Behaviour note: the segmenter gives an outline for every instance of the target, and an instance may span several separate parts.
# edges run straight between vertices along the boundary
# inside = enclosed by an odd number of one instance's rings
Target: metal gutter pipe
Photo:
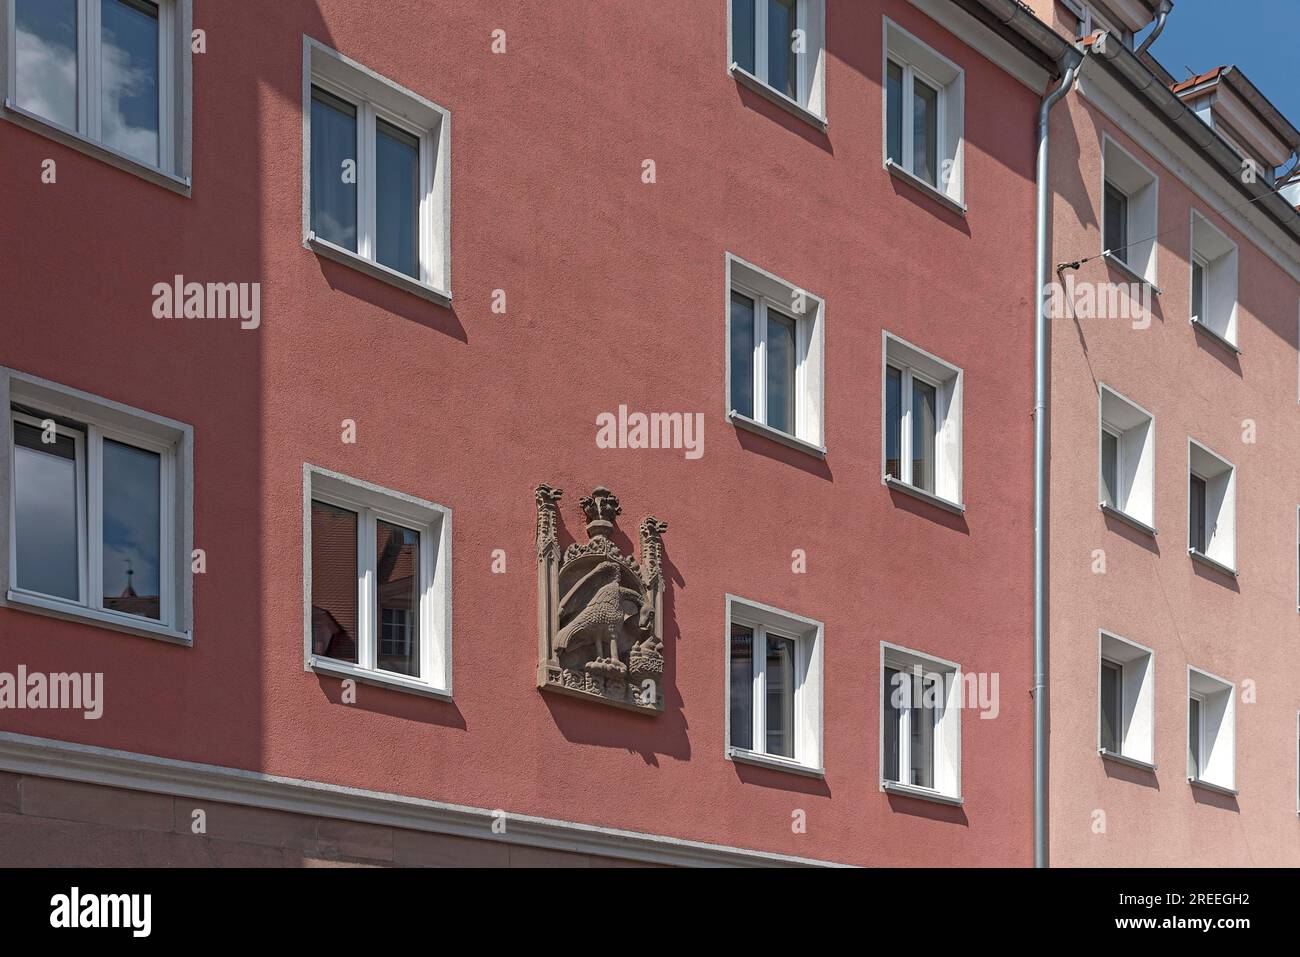
[[[1154,42],[1159,36],[1163,30],[1172,7],[1170,3],[1164,2],[1161,6],[1155,26],[1152,31],[1144,40],[1135,52],[1135,56],[1141,56]]]
[[[1046,867],[1048,863],[1048,733],[1046,592],[1047,574],[1046,534],[1047,530],[1047,395],[1050,360],[1046,293],[1049,267],[1048,226],[1050,191],[1049,178],[1049,112],[1072,88],[1083,56],[1072,49],[1073,55],[1062,61],[1063,72],[1059,85],[1041,103],[1038,120],[1036,246],[1036,279],[1034,449],[1034,770],[1034,867]]]

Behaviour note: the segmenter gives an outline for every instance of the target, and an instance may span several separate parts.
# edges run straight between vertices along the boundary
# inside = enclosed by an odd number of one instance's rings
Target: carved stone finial
[[[537,526],[537,549],[539,559],[557,546],[557,505],[563,494],[563,490],[542,483],[535,490],[536,501],[538,509]]]
[[[668,524],[653,517],[647,517],[640,525],[641,553],[641,563],[643,574],[643,579],[648,586],[658,578],[661,573],[663,547],[662,536],[668,529]]]
[[[598,536],[607,537],[612,533],[614,520],[622,511],[618,498],[605,486],[597,486],[590,495],[582,498],[579,503],[587,518],[587,531],[589,537],[594,538]]]

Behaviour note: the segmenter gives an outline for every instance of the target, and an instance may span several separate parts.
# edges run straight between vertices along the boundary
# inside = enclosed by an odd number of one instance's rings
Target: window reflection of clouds
[[[160,164],[160,26],[158,6],[145,0],[100,0],[100,140],[110,147],[155,166]],[[76,0],[18,0],[16,10],[16,102],[23,108],[67,128],[92,135],[78,119],[78,24]]]
[[[102,125],[104,142],[118,150],[157,165],[159,161],[159,24],[157,6],[138,0],[102,0]]]
[[[21,107],[70,129],[77,129],[77,33],[76,0],[18,0],[16,8],[16,101]]]

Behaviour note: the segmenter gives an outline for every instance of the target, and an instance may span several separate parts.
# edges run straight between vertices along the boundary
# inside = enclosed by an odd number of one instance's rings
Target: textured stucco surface
[[[1149,329],[1110,319],[1053,321],[1051,523],[1052,863],[1100,866],[1163,865],[1296,865],[1298,674],[1291,649],[1297,636],[1297,461],[1300,456],[1296,339],[1300,285],[1242,234],[1197,196],[1079,95],[1072,95],[1053,116],[1054,262],[1071,261],[1100,251],[1101,144],[1104,130],[1159,177],[1158,276],[1160,288]],[[1154,414],[1156,435],[1155,540],[1103,516],[1098,506],[1098,383],[1104,383]],[[1105,762],[1097,755],[1098,628],[1121,635],[1155,651],[1155,774]],[[1237,581],[1194,564],[1188,556],[1188,437],[1213,449],[1237,466]],[[1189,665],[1237,683],[1236,799],[1191,787],[1187,780],[1187,670]],[[1190,326],[1190,212],[1195,207],[1239,246],[1238,359]],[[1081,268],[1079,282],[1128,281],[1099,260]],[[1093,550],[1105,550],[1106,574],[1093,574]],[[1105,812],[1106,833],[1093,833],[1095,811]],[[1242,697],[1246,681],[1255,682],[1255,704]],[[1256,442],[1246,442],[1245,420],[1254,421]]]
[[[95,723],[69,713],[0,712],[6,730],[557,818],[860,864],[1026,864],[1030,861],[1033,125],[1038,97],[906,3],[828,0],[828,136],[738,86],[726,73],[726,4],[677,1],[655,4],[392,3],[280,0],[249,15],[233,5],[202,5],[209,52],[195,57],[194,197],[187,201],[10,125],[0,125],[5,230],[0,235],[0,362],[191,423],[195,429],[195,537],[208,562],[195,584],[195,644],[192,650],[0,608],[2,659],[37,669],[105,672],[105,718]],[[314,255],[301,246],[301,36],[306,33],[452,110],[454,309],[445,310]],[[339,681],[303,673],[301,482],[305,461],[446,505],[454,511],[454,703],[361,686],[356,705],[341,704]],[[540,481],[566,489],[562,534],[581,532],[575,499],[603,482],[624,502],[624,535],[647,513],[666,520],[666,713],[653,719],[537,692],[533,488]],[[730,250],[826,300],[826,459],[824,463],[724,423],[724,257]],[[730,592],[825,622],[824,782],[724,760],[724,596]],[[1001,676],[999,718],[962,715],[963,809],[887,797],[878,790],[879,643],[885,640]],[[966,69],[966,217],[958,217],[881,169],[881,16],[885,13]],[[890,492],[880,483],[881,328],[965,370],[964,519]],[[235,322],[152,319],[150,287],[178,273],[197,281],[262,281],[262,328],[243,332]],[[595,416],[623,404],[634,410],[705,413],[705,455],[596,448]],[[41,159],[58,158],[58,185],[39,185]],[[507,29],[508,54],[489,53],[492,28]],[[792,549],[806,549],[808,574],[791,574]],[[340,443],[341,420],[356,420],[358,443]],[[508,553],[508,573],[489,573],[496,548]],[[491,312],[493,289],[506,290],[508,313]],[[658,183],[641,183],[644,159],[655,159]],[[794,810],[807,812],[807,833],[792,832]]]

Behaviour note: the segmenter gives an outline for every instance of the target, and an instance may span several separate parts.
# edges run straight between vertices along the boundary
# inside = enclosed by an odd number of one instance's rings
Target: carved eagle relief
[[[562,665],[575,657],[571,652],[584,653],[588,646],[595,652],[595,657],[622,661],[640,639],[639,630],[645,612],[649,611],[645,594],[638,581],[635,589],[621,583],[626,566],[610,561],[601,561],[575,581],[561,599],[559,609],[561,626],[553,645]]]
[[[668,526],[651,517],[641,525],[641,561],[622,554],[611,538],[614,518],[622,512],[616,496],[601,486],[579,502],[587,518],[588,544],[571,544],[561,558],[556,537],[556,505],[563,492],[546,485],[537,488],[540,640],[539,685],[642,710],[661,710],[658,683],[663,671],[662,641],[660,624],[662,534]]]

